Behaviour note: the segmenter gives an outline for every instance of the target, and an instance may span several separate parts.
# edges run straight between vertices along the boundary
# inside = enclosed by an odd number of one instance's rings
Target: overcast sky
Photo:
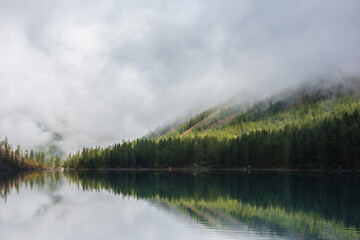
[[[279,90],[322,75],[357,75],[360,68],[360,1],[309,0],[247,1],[208,0],[170,1],[68,0],[56,1],[34,0],[30,1],[0,0],[0,138],[7,136],[14,145],[20,144],[26,148],[40,146],[51,140],[54,132],[58,132],[64,139],[59,143],[66,150],[72,150],[83,146],[106,145],[126,139],[140,137],[150,130],[191,110],[202,110],[239,93],[267,95]]]

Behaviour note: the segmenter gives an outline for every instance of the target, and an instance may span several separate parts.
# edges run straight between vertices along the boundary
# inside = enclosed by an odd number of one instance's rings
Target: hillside
[[[276,129],[283,128],[284,125],[293,123],[298,125],[299,121],[306,121],[314,119],[295,119],[296,116],[304,116],[304,112],[312,111],[310,114],[319,119],[323,119],[334,110],[339,114],[339,109],[342,109],[341,103],[344,99],[340,100],[341,97],[352,96],[360,92],[360,82],[358,78],[353,78],[334,83],[324,82],[318,82],[312,85],[305,85],[293,90],[287,90],[258,102],[251,106],[246,103],[236,103],[225,105],[221,105],[204,111],[198,114],[186,121],[167,128],[167,131],[152,132],[152,136],[156,135],[163,138],[172,137],[176,137],[196,134],[198,136],[220,136],[224,135],[234,137],[253,131],[267,129],[274,129],[274,124]],[[358,101],[355,99],[347,99],[350,101]],[[287,121],[281,121],[281,119],[287,119]],[[150,132],[147,136],[151,136]],[[243,128],[239,129],[240,125]]]
[[[360,102],[359,79],[351,79],[342,82],[321,84],[301,87],[295,90],[277,94],[248,107],[244,104],[235,103],[231,105],[214,107],[196,115],[188,120],[159,132],[158,137],[153,133],[151,138],[144,138],[103,148],[86,148],[68,156],[63,166],[71,168],[130,168],[195,167],[220,168],[237,168],[250,165],[257,168],[299,168],[303,169],[316,168],[359,168],[360,150]]]

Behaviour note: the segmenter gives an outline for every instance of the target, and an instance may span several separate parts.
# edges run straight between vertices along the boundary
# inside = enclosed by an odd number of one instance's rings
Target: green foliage
[[[2,141],[0,141],[0,161],[10,165],[16,169],[32,169],[36,168],[39,169],[50,168],[54,167],[61,167],[61,161],[60,157],[56,154],[55,163],[54,162],[54,156],[51,155],[49,156],[43,152],[39,151],[40,152],[34,152],[32,148],[30,151],[30,155],[28,150],[25,150],[25,155],[23,155],[19,144],[15,150],[13,150],[11,144],[8,143],[7,137]]]
[[[284,130],[285,126],[289,125],[296,126],[300,128],[306,124],[315,125],[326,118],[331,119],[340,117],[345,113],[351,113],[357,109],[360,109],[360,95],[353,95],[355,96],[350,96],[339,98],[335,100],[317,101],[315,102],[309,101],[297,106],[279,111],[277,107],[276,113],[270,113],[271,104],[267,106],[264,104],[259,103],[248,109],[245,113],[241,114],[228,124],[217,127],[201,133],[197,133],[197,136],[201,137],[206,136],[214,136],[218,138],[235,138],[245,134],[249,134],[251,132],[264,130],[271,131],[277,131]],[[196,134],[192,134],[193,137]]]
[[[61,167],[61,160],[59,156],[60,155],[56,155],[55,160],[55,164],[54,162],[55,166],[56,167]]]
[[[191,118],[185,123],[181,124],[178,128],[177,126],[177,131],[181,134],[182,134],[194,126],[201,121],[208,117],[212,114],[218,109],[215,108],[211,108]]]
[[[126,168],[189,167],[195,166],[217,168],[234,168],[250,165],[259,168],[359,168],[360,150],[360,121],[359,117],[360,105],[359,95],[354,95],[333,100],[309,102],[281,111],[277,104],[270,104],[276,113],[269,115],[263,113],[269,111],[267,107],[263,109],[259,104],[239,117],[232,123],[223,128],[200,132],[195,132],[183,136],[162,138],[155,140],[140,139],[130,142],[125,142],[104,148],[84,148],[81,152],[68,156],[65,166],[72,168]]]

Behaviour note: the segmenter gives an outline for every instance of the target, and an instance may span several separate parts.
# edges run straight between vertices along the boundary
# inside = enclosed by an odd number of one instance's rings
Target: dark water
[[[137,172],[102,172],[98,171],[78,172],[74,171],[59,173],[45,172],[39,173],[23,174],[0,179],[0,240],[25,239],[54,239],[193,239],[360,239],[360,177],[355,174],[337,174],[325,175],[302,173],[258,173],[224,172],[155,172],[151,171]]]

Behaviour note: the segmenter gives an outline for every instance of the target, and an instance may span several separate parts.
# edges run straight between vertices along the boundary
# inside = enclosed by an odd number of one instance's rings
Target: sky
[[[168,1],[71,0],[56,1],[34,0],[0,0],[0,138],[8,137],[11,143],[29,149],[55,142],[65,151],[71,151],[86,146],[106,146],[113,143],[142,136],[152,129],[187,113],[203,110],[236,95],[253,96],[266,96],[289,87],[324,76],[339,77],[358,75],[360,70],[360,2],[355,0],[342,1],[338,0],[279,0],[275,2],[260,0],[190,0]]]

